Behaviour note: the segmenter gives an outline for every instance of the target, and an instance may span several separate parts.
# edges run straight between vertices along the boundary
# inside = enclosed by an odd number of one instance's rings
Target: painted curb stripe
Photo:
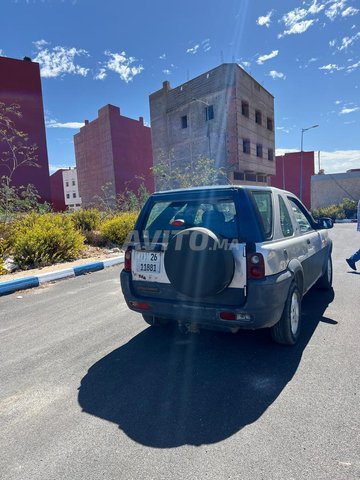
[[[97,262],[61,270],[54,272],[44,273],[37,276],[27,277],[16,280],[13,280],[5,282],[0,282],[0,296],[20,290],[36,287],[44,283],[68,277],[78,276],[87,273],[98,271],[111,266],[123,263],[124,261],[124,255],[108,259],[101,262]]]
[[[0,295],[1,295],[14,292],[18,290],[26,289],[36,287],[40,286],[39,285],[39,281],[37,277],[26,277],[18,280],[14,280],[6,282],[0,282]]]
[[[75,276],[73,267],[72,268],[66,269],[60,270],[56,272],[51,272],[43,274],[38,275],[39,283],[41,284],[52,281],[57,280],[64,278],[71,277]]]
[[[104,265],[103,262],[98,262],[90,264],[84,265],[83,265],[76,267],[74,267],[74,272],[75,276],[78,276],[83,274],[100,270],[104,269]]]

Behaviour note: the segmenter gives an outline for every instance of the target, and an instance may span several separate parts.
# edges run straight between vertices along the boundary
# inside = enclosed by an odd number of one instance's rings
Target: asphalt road
[[[207,332],[183,337],[174,329],[154,329],[146,326],[140,316],[127,310],[119,286],[119,271],[117,267],[0,298],[0,476],[2,480],[101,479],[280,479],[340,479],[360,479],[360,348],[360,275],[350,271],[343,259],[360,247],[360,236],[354,224],[336,225],[331,232],[334,242],[334,294],[310,292],[303,301],[304,328],[300,343],[295,348],[274,345],[265,331],[239,333],[235,335]]]

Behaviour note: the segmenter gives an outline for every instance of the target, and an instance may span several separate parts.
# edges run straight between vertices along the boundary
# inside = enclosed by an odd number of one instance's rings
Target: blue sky
[[[122,114],[134,118],[141,116],[149,123],[148,95],[161,88],[163,80],[169,80],[174,87],[224,62],[237,62],[275,96],[276,152],[300,150],[301,130],[318,123],[319,128],[304,132],[304,150],[321,151],[321,165],[327,173],[341,172],[351,168],[360,168],[360,0],[288,0],[284,1],[256,0],[184,0],[177,2],[158,0],[151,1],[95,0],[1,0],[2,24],[0,34],[0,55],[16,58],[28,56],[40,63],[50,168],[52,172],[57,168],[75,165],[73,137],[84,120],[96,118],[98,109],[109,103],[119,106]]]

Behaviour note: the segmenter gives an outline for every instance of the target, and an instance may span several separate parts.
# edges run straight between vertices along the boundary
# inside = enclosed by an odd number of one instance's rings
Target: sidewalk
[[[88,258],[79,259],[72,262],[61,263],[46,267],[24,271],[19,271],[0,276],[0,296],[8,294],[20,290],[37,287],[43,283],[59,280],[68,277],[73,277],[92,272],[101,270],[107,267],[123,263],[124,257],[123,253],[110,253],[102,256],[98,255]]]

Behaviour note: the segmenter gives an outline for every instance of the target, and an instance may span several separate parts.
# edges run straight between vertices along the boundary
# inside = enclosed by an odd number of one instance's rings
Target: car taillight
[[[131,249],[129,248],[127,248],[126,252],[125,250],[124,261],[124,270],[127,272],[131,272]]]
[[[251,279],[261,279],[265,277],[265,268],[263,255],[259,253],[251,253],[247,255],[247,265],[248,277]]]

